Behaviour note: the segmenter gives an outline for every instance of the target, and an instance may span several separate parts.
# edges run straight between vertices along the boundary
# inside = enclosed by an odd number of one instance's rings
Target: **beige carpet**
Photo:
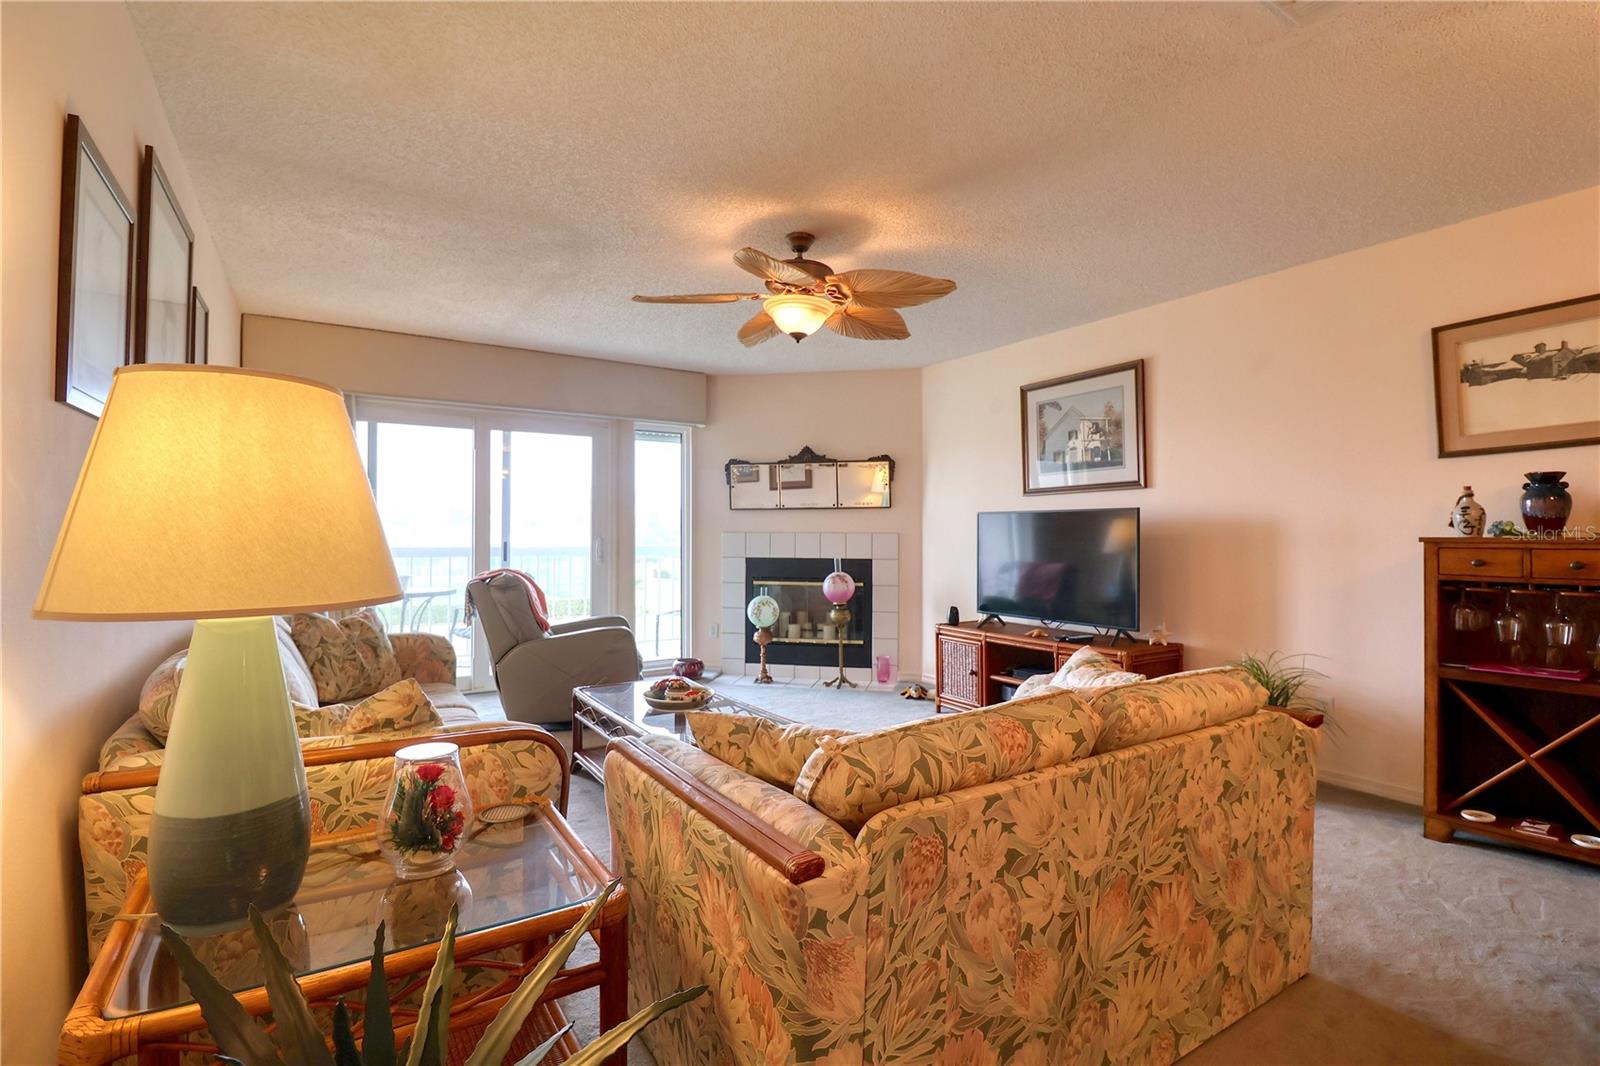
[[[1600,1065],[1600,870],[1488,844],[1427,842],[1421,835],[1419,812],[1399,804],[1324,785],[1318,796],[1313,973],[1185,1058],[1184,1063],[1211,1066],[1369,1066],[1412,1066],[1523,1063],[1544,1066]],[[601,787],[581,776],[574,779],[569,815],[573,828],[604,857],[610,849]],[[882,692],[845,694],[852,712],[875,718],[894,718],[915,707]],[[597,1009],[592,992],[564,1003],[581,1037],[594,1035]],[[769,704],[783,714],[816,697],[797,692],[777,694]],[[647,1051],[635,1040],[629,1062],[651,1064]]]

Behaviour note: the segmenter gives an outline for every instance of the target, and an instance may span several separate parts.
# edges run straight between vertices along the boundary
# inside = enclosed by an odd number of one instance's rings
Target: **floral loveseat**
[[[695,716],[696,748],[665,738],[613,741],[605,766],[615,864],[631,895],[630,996],[634,1008],[678,988],[705,982],[712,992],[645,1030],[644,1037],[661,1066],[794,1063],[989,1066],[1171,1062],[1308,972],[1310,954],[1316,732],[1265,707],[1265,693],[1242,672],[1215,669],[1096,689],[1052,690],[997,706],[853,736],[733,717]]]
[[[566,757],[560,742],[539,726],[483,719],[456,686],[455,653],[445,638],[421,633],[382,634],[385,667],[376,667],[368,646],[376,637],[344,642],[316,640],[315,625],[336,625],[317,616],[295,616],[313,627],[313,636],[291,631],[290,619],[278,618],[279,650],[300,731],[315,835],[351,829],[377,822],[392,772],[393,752],[421,737],[444,734],[461,748],[463,769],[477,807],[544,797],[565,811],[569,778]],[[162,664],[143,688],[141,707],[101,748],[98,770],[85,778],[79,803],[79,838],[90,958],[97,952],[115,915],[120,912],[131,875],[145,865],[150,822],[163,754],[164,720],[181,673],[173,668],[176,655]],[[394,682],[375,694],[350,704],[319,704],[317,692],[361,687],[356,678],[370,672],[370,686]]]

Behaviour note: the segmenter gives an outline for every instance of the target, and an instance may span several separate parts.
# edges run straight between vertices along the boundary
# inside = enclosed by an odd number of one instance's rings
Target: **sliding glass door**
[[[686,431],[676,427],[634,425],[634,620],[636,637],[642,658],[649,664],[666,664],[686,653],[684,642],[685,548],[686,541],[688,448]]]
[[[633,609],[634,603],[616,604],[610,546],[619,523],[619,471],[612,458],[614,438],[627,423],[360,398],[354,401],[355,430],[404,590],[403,600],[379,609],[391,631],[426,631],[449,638],[457,651],[460,683],[476,690],[494,688],[488,650],[465,615],[465,586],[474,573],[505,566],[531,573],[546,595],[554,623]]]

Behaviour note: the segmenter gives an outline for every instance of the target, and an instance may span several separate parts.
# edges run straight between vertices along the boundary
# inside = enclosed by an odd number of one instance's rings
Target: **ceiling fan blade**
[[[753,346],[779,335],[779,331],[775,323],[767,312],[763,310],[744,323],[738,331],[738,339],[746,346]]]
[[[734,261],[739,267],[756,276],[768,280],[810,288],[817,282],[817,278],[793,265],[774,258],[752,247],[745,247],[734,254]]]
[[[758,300],[764,298],[764,294],[752,293],[707,293],[705,294],[693,294],[658,296],[634,295],[632,301],[646,303],[689,304],[706,304],[729,303],[747,300]]]
[[[948,279],[930,277],[903,271],[879,269],[858,269],[836,276],[849,290],[852,300],[861,307],[876,308],[892,308],[914,306],[939,298],[955,290],[956,284]]]
[[[856,339],[875,340],[896,340],[908,338],[910,334],[902,316],[892,309],[864,307],[847,303],[826,320],[824,325],[845,336]]]

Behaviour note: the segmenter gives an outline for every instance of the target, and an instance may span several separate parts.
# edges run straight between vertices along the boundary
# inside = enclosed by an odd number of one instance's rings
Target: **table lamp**
[[[149,836],[148,879],[156,909],[168,923],[192,934],[235,926],[253,904],[263,911],[291,902],[303,876],[309,852],[310,813],[304,767],[282,670],[272,615],[369,605],[398,599],[401,591],[340,392],[317,383],[249,370],[199,365],[133,365],[117,370],[53,550],[33,612],[37,618],[89,621],[196,619],[160,772]]]

